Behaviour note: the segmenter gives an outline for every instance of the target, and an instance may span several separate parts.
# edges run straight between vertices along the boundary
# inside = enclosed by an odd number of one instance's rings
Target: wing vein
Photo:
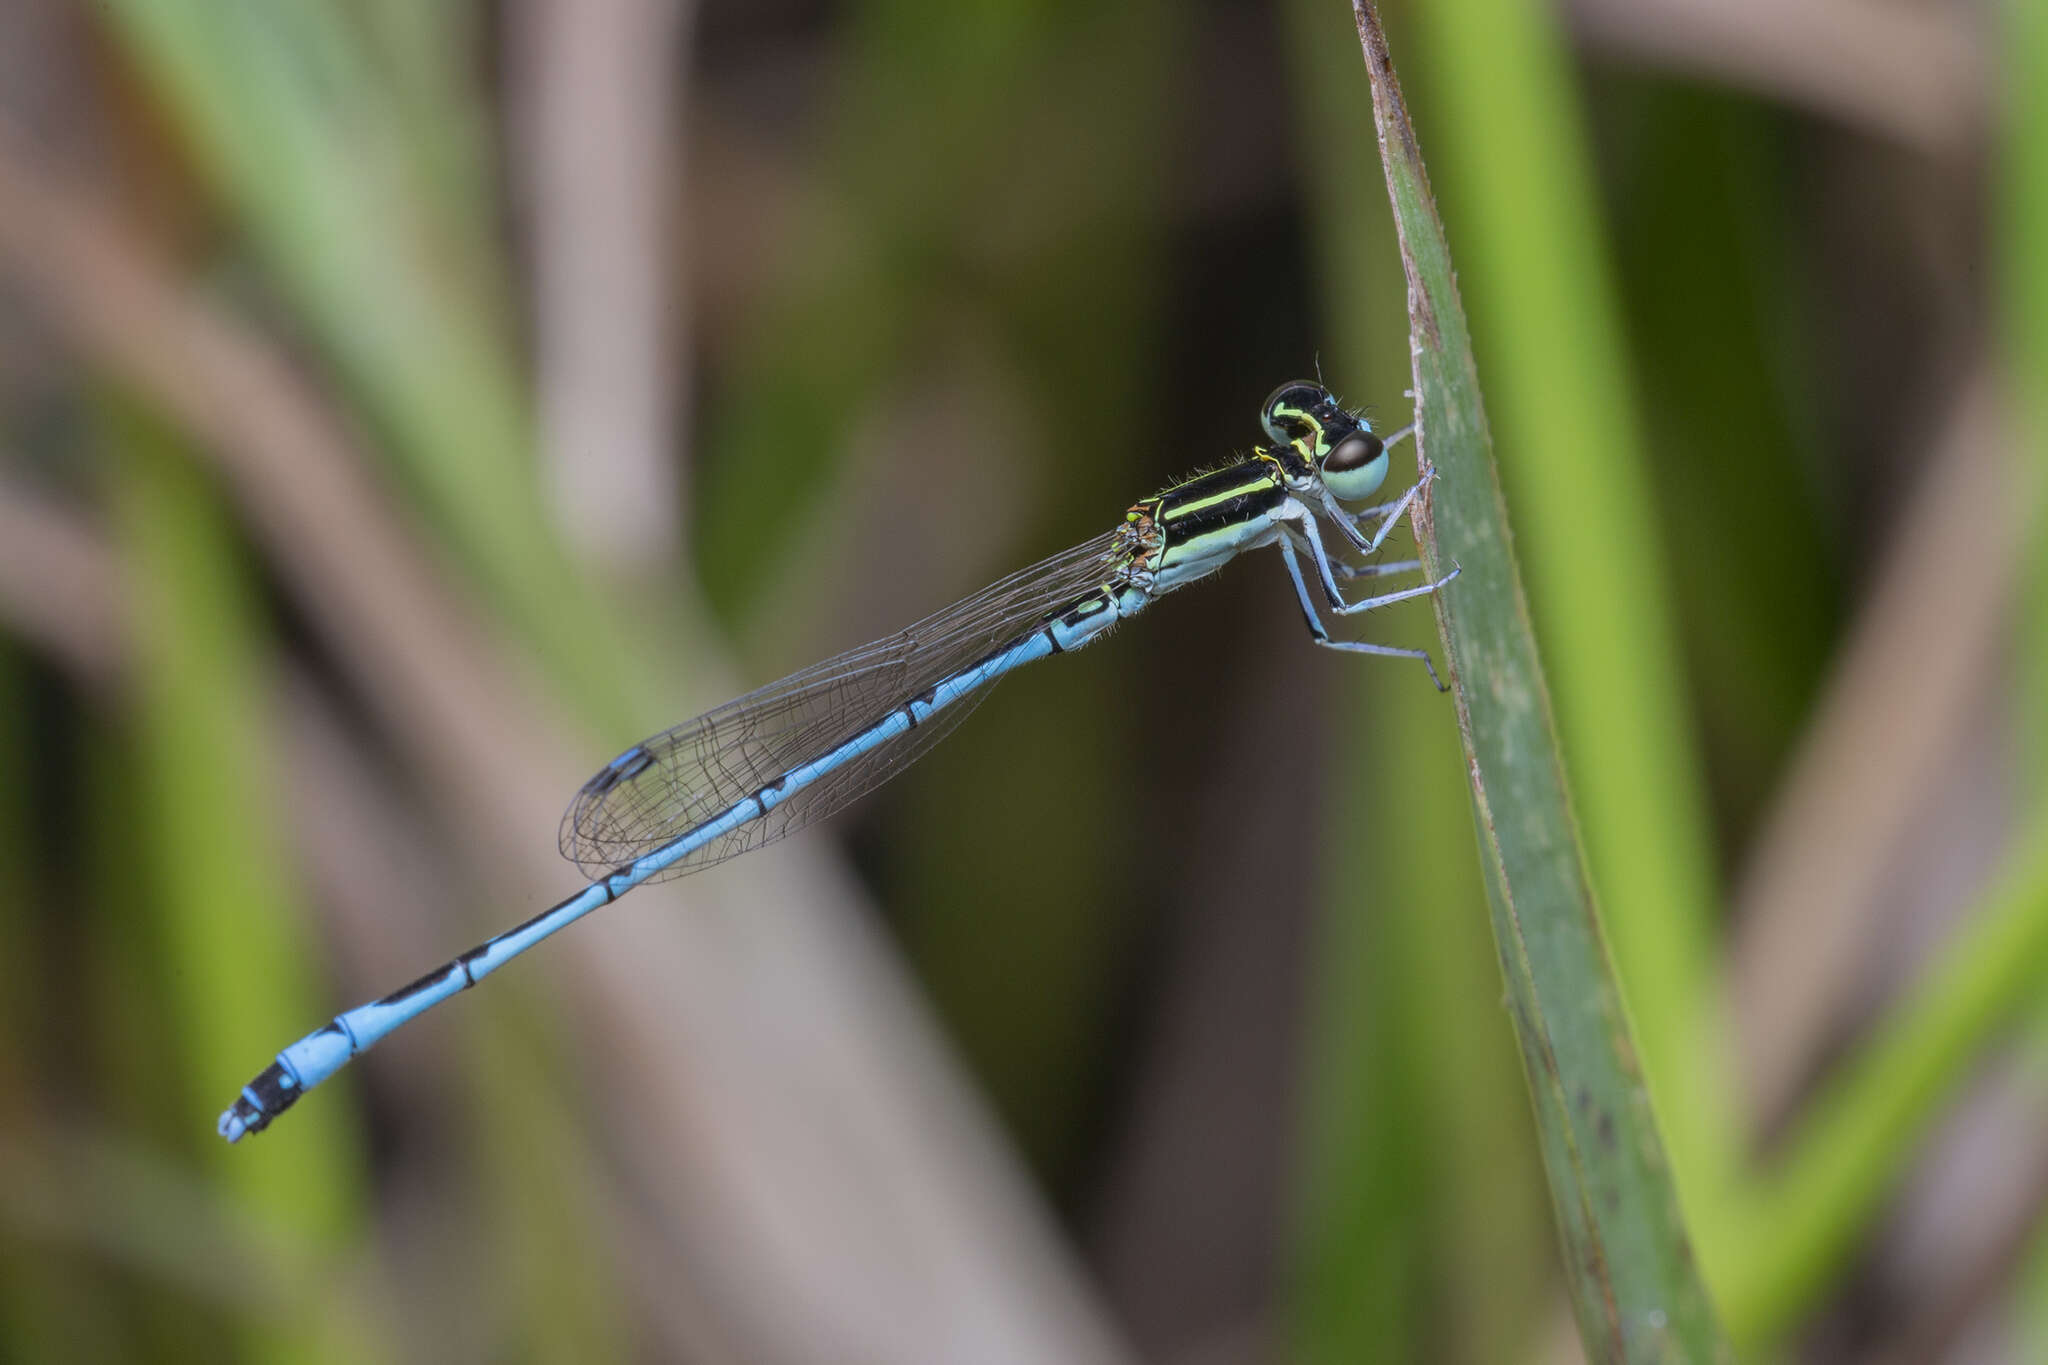
[[[904,630],[823,661],[651,737],[616,759],[581,788],[563,817],[561,852],[594,879],[666,846],[797,767],[824,754],[934,685],[1037,627],[1047,616],[1112,578],[1120,566],[1121,532],[1110,532],[1018,572]],[[773,805],[765,814],[707,842],[649,880],[663,880],[703,869],[793,833],[840,810],[914,761],[959,723],[988,691],[986,685],[932,717],[862,754]]]

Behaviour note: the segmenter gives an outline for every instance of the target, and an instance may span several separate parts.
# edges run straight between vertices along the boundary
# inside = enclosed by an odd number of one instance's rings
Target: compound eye
[[[1383,483],[1390,464],[1381,440],[1370,432],[1358,431],[1347,436],[1336,444],[1321,464],[1321,474],[1324,484],[1334,496],[1343,501],[1359,501],[1371,496]]]
[[[1336,411],[1334,400],[1326,389],[1306,381],[1290,381],[1277,388],[1262,406],[1261,423],[1272,440],[1287,445],[1297,440],[1318,440],[1328,420]]]

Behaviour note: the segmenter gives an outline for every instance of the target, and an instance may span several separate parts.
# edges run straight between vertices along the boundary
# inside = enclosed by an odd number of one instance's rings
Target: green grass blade
[[[249,1063],[299,1027],[312,969],[298,914],[278,912],[294,898],[270,786],[275,767],[265,745],[268,708],[260,618],[225,508],[194,467],[149,422],[118,408],[108,432],[120,455],[116,505],[130,568],[130,616],[137,634],[135,759],[141,848],[159,893],[160,936],[185,1075],[178,1102],[187,1114],[208,1114],[246,1078]],[[351,1132],[336,1124],[312,1126],[299,1142],[236,1160],[196,1124],[189,1127],[237,1208],[336,1254],[359,1232],[363,1173]],[[366,1345],[364,1327],[314,1311],[288,1335],[251,1325],[251,1342],[269,1358],[303,1361],[358,1359]]]
[[[1628,362],[1641,402],[1644,459],[1623,448],[1606,456],[1645,466],[1656,486],[1661,560],[1670,573],[1672,614],[1680,622],[1701,751],[1712,755],[1712,788],[1725,833],[1740,837],[1759,817],[1806,722],[1844,625],[1838,538],[1819,496],[1824,458],[1810,413],[1821,404],[1793,297],[1800,210],[1779,194],[1781,111],[1721,91],[1603,72],[1600,101],[1631,134],[1611,170],[1607,236],[1627,317]],[[1475,289],[1469,250],[1462,254],[1467,291]],[[1602,537],[1576,536],[1603,555]]]
[[[1475,311],[1508,466],[1501,473],[1521,515],[1520,557],[1554,683],[1555,716],[1575,795],[1586,857],[1668,1153],[1701,1255],[1712,1272],[1727,1241],[1715,1229],[1737,1166],[1713,964],[1718,902],[1700,763],[1690,738],[1692,721],[1625,342],[1581,115],[1558,22],[1533,0],[1434,0],[1405,9],[1417,27],[1424,86],[1443,126],[1432,146],[1451,221],[1461,232],[1461,273]]]
[[[1869,1225],[1993,1037],[2038,1018],[2048,971],[2048,809],[2040,773],[2048,752],[2048,713],[2040,704],[2048,676],[2048,544],[2036,534],[2021,586],[2026,607],[2017,623],[2018,721],[2027,743],[2018,797],[2033,812],[2009,842],[2008,862],[1955,941],[1840,1076],[1808,1109],[1776,1168],[1758,1180],[1743,1202],[1754,1251],[1722,1287],[1729,1330],[1742,1342],[1768,1342],[1790,1328],[1853,1263]],[[2038,383],[2020,379],[2048,368],[2048,262],[2037,246],[2048,231],[2048,10],[2024,4],[2007,11],[2002,48],[2010,100],[2001,192],[2004,330],[2016,440],[2015,487],[2041,497],[2043,452],[2048,449],[2048,409]],[[2038,1251],[2015,1299],[2048,1274],[2048,1252]],[[2039,1314],[2026,1314],[2017,1328],[2023,1341],[2039,1342],[2044,1329]],[[2022,1346],[2019,1358],[2040,1358]]]
[[[1338,725],[1340,761],[1333,766],[1304,1073],[1303,1137],[1292,1252],[1288,1358],[1305,1364],[1424,1358],[1445,1365],[1486,1365],[1515,1358],[1551,1318],[1557,1284],[1555,1239],[1512,1032],[1500,1008],[1500,976],[1486,922],[1484,885],[1472,857],[1468,799],[1452,710],[1414,668],[1344,668]],[[1313,176],[1305,205],[1314,230],[1315,294],[1321,305],[1324,373],[1366,386],[1381,419],[1398,423],[1409,351],[1399,254],[1381,186],[1366,176]],[[1343,13],[1320,0],[1291,0],[1289,80],[1309,167],[1361,166],[1373,157],[1370,91],[1358,81]],[[1404,646],[1434,646],[1428,613],[1413,610],[1375,621],[1370,638]]]
[[[392,55],[383,61],[352,18],[334,7],[297,1],[226,11],[198,0],[117,1],[105,15],[225,200],[299,324],[325,349],[360,405],[382,453],[502,616],[536,649],[565,693],[614,736],[638,732],[660,711],[631,638],[562,552],[535,480],[529,406],[507,338],[512,334],[503,263],[483,204],[457,206],[456,186],[483,187],[483,168],[452,169],[463,145],[458,131],[419,141],[398,119],[423,104],[456,99],[445,85],[425,89],[411,47],[434,40],[381,29]]]
[[[1785,1162],[1754,1191],[1748,1204],[1749,1254],[1723,1289],[1730,1328],[1741,1341],[1765,1341],[1780,1332],[1814,1301],[1857,1250],[1857,1241],[1945,1102],[1969,1077],[1989,1038],[2037,1010],[2044,980],[2048,980],[2048,815],[2037,817],[2014,841],[2015,856],[1963,938],[1899,1008],[1843,1077],[1814,1103]]]
[[[1435,572],[1457,561],[1464,576],[1436,601],[1468,764],[1495,932],[1537,1120],[1581,1336],[1594,1361],[1732,1359],[1695,1266],[1587,881],[1499,482],[1466,323],[1416,137],[1376,12],[1366,0],[1354,0],[1407,279],[1420,433],[1441,477],[1416,523],[1425,561]]]

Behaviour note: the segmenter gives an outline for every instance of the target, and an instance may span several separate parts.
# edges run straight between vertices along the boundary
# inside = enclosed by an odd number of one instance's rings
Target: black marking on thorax
[[[1169,548],[1269,513],[1281,505],[1289,495],[1276,476],[1276,467],[1267,459],[1255,458],[1181,484],[1160,495],[1156,516]]]

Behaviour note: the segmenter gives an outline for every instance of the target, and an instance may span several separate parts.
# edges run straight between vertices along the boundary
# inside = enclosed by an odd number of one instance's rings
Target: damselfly
[[[1326,520],[1353,551],[1373,555],[1434,474],[1427,470],[1394,502],[1347,512],[1379,490],[1388,470],[1389,450],[1363,417],[1345,410],[1322,386],[1302,381],[1280,386],[1260,413],[1271,446],[1135,504],[1113,531],[1017,573],[899,633],[796,673],[632,747],[607,764],[577,793],[561,825],[560,849],[592,879],[581,892],[382,999],[357,1007],[283,1050],[220,1118],[218,1129],[230,1142],[257,1131],[371,1044],[588,913],[642,884],[694,872],[782,837],[836,812],[907,765],[961,721],[994,681],[1025,662],[1081,648],[1163,595],[1215,572],[1243,551],[1277,545],[1314,642],[1337,650],[1417,658],[1443,688],[1425,651],[1330,638],[1311,598],[1300,559],[1306,554],[1331,611],[1346,616],[1435,592],[1457,576],[1347,602],[1338,581],[1417,571],[1417,561],[1352,563],[1327,553],[1320,525]]]

